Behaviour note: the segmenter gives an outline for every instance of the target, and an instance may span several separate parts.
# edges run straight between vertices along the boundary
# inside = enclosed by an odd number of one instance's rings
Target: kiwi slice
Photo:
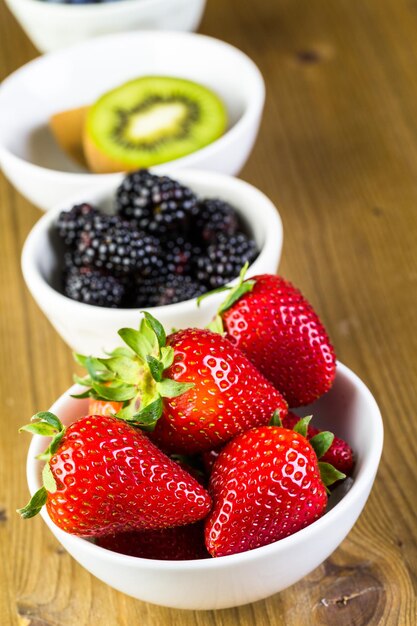
[[[217,95],[202,85],[184,79],[150,76],[133,80],[103,95],[88,111],[84,131],[83,143],[85,155],[90,168],[95,172],[101,173],[133,170],[141,167],[145,168],[185,156],[209,144],[224,133],[228,121],[224,105]]]

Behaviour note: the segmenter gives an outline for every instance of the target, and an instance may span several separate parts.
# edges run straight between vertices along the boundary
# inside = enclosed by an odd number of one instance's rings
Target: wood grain
[[[367,382],[380,404],[384,418],[386,437],[381,467],[368,504],[357,525],[337,551],[308,577],[284,592],[254,605],[215,612],[174,611],[141,603],[112,590],[88,574],[61,549],[39,518],[24,524],[13,511],[28,498],[23,468],[28,439],[16,430],[35,410],[47,407],[71,382],[71,354],[32,301],[22,281],[18,259],[25,236],[41,214],[15,191],[3,176],[0,180],[0,373],[1,396],[0,484],[0,625],[62,626],[129,625],[217,626],[246,625],[412,625],[417,624],[416,595],[417,549],[415,408],[417,404],[417,151],[417,2],[402,0],[257,0],[209,0],[201,32],[224,39],[246,51],[258,63],[267,83],[267,101],[263,123],[255,150],[241,176],[262,189],[278,206],[284,222],[285,242],[281,272],[304,290],[326,323],[340,358]],[[0,79],[38,54],[2,3],[0,7]]]

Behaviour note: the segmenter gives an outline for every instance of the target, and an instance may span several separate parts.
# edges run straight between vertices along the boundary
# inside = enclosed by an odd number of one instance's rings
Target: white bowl
[[[264,102],[264,83],[258,68],[245,54],[228,44],[212,38],[196,34],[155,31],[116,34],[87,41],[37,59],[27,64],[5,79],[0,87],[0,163],[7,177],[23,195],[40,208],[48,210],[66,196],[110,180],[118,180],[118,174],[92,174],[72,162],[57,145],[47,125],[51,114],[91,103],[108,90],[140,75],[165,75],[181,77],[201,83],[215,91],[224,101],[228,111],[229,126],[224,135],[209,145],[189,155],[155,168],[201,168],[234,175],[243,167],[256,139]]]
[[[201,20],[205,5],[205,0],[122,0],[97,4],[71,5],[41,0],[6,0],[9,7],[27,34],[40,51],[47,52],[85,40],[105,34],[137,30],[157,30],[190,31],[196,30]]]
[[[57,539],[75,559],[96,577],[118,590],[139,599],[156,604],[183,609],[219,609],[253,602],[269,596],[295,583],[325,560],[343,540],[358,518],[370,493],[381,455],[383,439],[383,427],[379,409],[371,393],[360,379],[345,366],[339,363],[333,389],[313,405],[305,409],[304,414],[312,412],[317,416],[317,424],[346,439],[354,450],[356,464],[349,492],[340,485],[331,495],[328,512],[313,524],[289,537],[272,544],[245,553],[205,560],[183,561],[163,561],[143,559],[114,553],[60,530],[51,520],[44,508],[40,514]],[[79,392],[81,388],[75,385],[56,401],[50,410],[67,424],[86,413],[86,402],[71,398],[69,394]],[[34,457],[46,448],[45,437],[35,436],[30,445],[27,461],[27,477],[31,495],[40,487],[40,463]]]
[[[22,269],[25,281],[35,300],[63,339],[77,352],[96,354],[112,349],[120,343],[116,330],[122,327],[136,327],[141,316],[140,309],[117,309],[93,306],[77,302],[62,295],[52,286],[58,282],[59,271],[58,262],[58,239],[53,227],[60,211],[70,209],[75,203],[86,202],[97,204],[109,212],[115,195],[115,191],[124,175],[118,176],[102,183],[100,191],[90,191],[64,201],[58,206],[44,215],[35,225],[27,237],[22,253]],[[238,179],[214,173],[193,170],[177,172],[165,171],[169,175],[190,187],[201,197],[218,197],[230,202],[240,214],[253,234],[260,250],[259,254],[248,270],[247,276],[265,273],[276,273],[281,254],[283,237],[282,224],[277,209],[265,195],[249,184]],[[174,304],[147,309],[170,331],[172,327],[204,326],[210,321],[224,298],[224,294],[215,294],[202,302],[198,309],[195,299]]]

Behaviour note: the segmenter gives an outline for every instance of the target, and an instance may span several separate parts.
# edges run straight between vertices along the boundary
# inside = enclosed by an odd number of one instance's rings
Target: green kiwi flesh
[[[130,169],[138,167],[147,167],[185,156],[211,143],[224,133],[227,123],[227,116],[224,104],[215,93],[203,86],[188,80],[169,77],[149,76],[130,81],[102,96],[88,111],[85,129],[86,141],[99,152],[101,157],[107,157],[111,163],[120,164],[121,169]]]

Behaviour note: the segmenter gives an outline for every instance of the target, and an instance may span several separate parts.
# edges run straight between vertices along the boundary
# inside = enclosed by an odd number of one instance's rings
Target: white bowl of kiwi
[[[256,65],[242,52],[226,43],[206,36],[189,33],[149,31],[109,35],[83,42],[32,61],[9,76],[0,87],[0,163],[6,176],[25,197],[43,210],[49,210],[64,197],[118,178],[117,172],[134,170],[140,167],[203,169],[234,175],[243,167],[255,142],[262,114],[265,93],[263,79]]]
[[[197,297],[226,282],[235,283],[242,265],[247,262],[247,276],[276,272],[280,260],[283,238],[282,222],[275,206],[262,192],[242,180],[217,173],[194,170],[168,171],[165,177],[141,170],[103,183],[100,190],[94,188],[63,201],[37,222],[27,237],[22,254],[22,270],[26,284],[35,300],[63,339],[77,352],[92,354],[111,350],[117,346],[117,330],[122,327],[137,327],[142,310],[149,310],[168,330],[190,326],[203,327],[211,321],[224,298],[225,293],[214,293],[197,304]],[[141,229],[139,238],[134,234]]]
[[[27,34],[41,52],[49,52],[94,37],[106,34],[136,30],[150,30],[193,31],[197,29],[205,8],[205,0],[100,0],[10,0],[5,1]]]

